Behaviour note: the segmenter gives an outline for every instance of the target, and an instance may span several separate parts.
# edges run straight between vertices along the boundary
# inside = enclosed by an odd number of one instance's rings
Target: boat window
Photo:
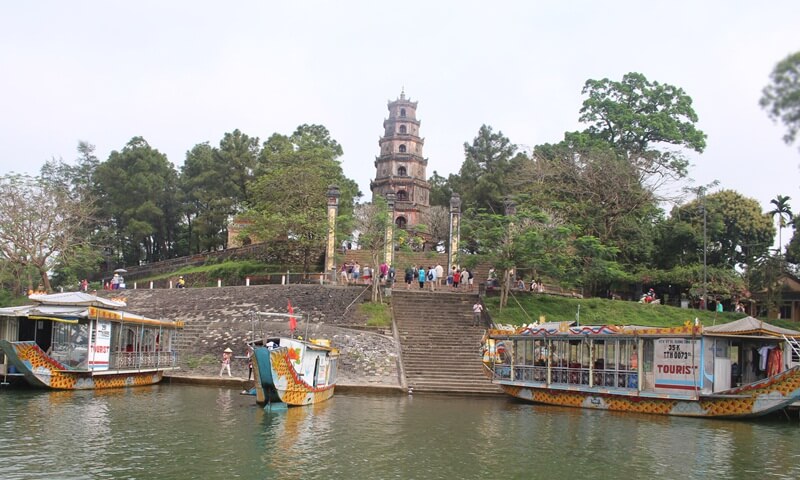
[[[84,323],[75,324],[71,324],[59,322],[53,322],[52,340],[51,347],[51,356],[58,361],[67,366],[75,368],[87,368],[89,335],[88,337],[88,324]]]

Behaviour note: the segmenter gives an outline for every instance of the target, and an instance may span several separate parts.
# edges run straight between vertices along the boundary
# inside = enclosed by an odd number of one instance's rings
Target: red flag
[[[289,322],[289,327],[292,333],[295,331],[297,324],[296,318],[294,316],[290,316],[294,313],[294,310],[291,304],[291,300],[288,300],[288,311],[290,315]]]

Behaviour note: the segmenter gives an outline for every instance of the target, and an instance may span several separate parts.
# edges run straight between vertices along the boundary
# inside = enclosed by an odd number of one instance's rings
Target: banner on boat
[[[107,370],[109,366],[111,335],[111,323],[107,321],[96,321],[93,341],[90,343],[89,368],[93,370]]]
[[[700,387],[701,376],[700,347],[700,341],[682,338],[661,338],[655,340],[654,351],[654,369],[655,391],[663,393],[687,393]]]

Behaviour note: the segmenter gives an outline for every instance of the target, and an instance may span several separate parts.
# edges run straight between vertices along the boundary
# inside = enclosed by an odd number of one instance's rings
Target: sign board
[[[108,370],[109,366],[111,335],[111,322],[99,320],[95,322],[95,330],[93,336],[93,341],[90,346],[89,359],[89,368],[93,370]]]
[[[697,389],[701,386],[701,376],[700,341],[683,338],[661,338],[655,340],[654,357],[654,369],[655,391],[663,393],[688,393]]]

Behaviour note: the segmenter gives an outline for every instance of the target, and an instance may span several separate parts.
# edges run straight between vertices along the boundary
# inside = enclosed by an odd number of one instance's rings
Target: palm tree
[[[779,195],[776,198],[770,201],[776,207],[768,213],[774,218],[777,215],[779,219],[779,244],[778,253],[780,253],[782,246],[782,239],[781,237],[782,229],[788,225],[788,222],[792,220],[793,216],[791,209],[788,202],[791,198],[789,196]]]

